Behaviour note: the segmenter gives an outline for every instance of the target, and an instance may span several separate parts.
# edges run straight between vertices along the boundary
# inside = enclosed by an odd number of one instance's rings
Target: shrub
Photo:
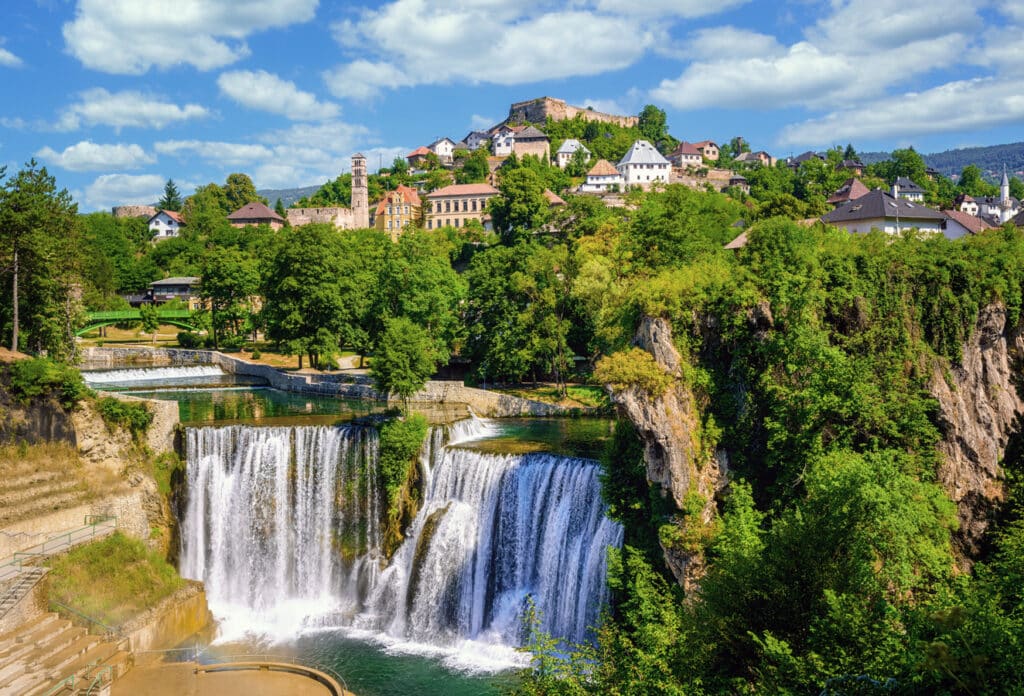
[[[253,348],[251,355],[251,358],[255,360],[259,360],[261,357],[261,352],[257,349]]]
[[[197,334],[187,331],[177,333],[177,340],[179,347],[186,349],[191,349],[200,347],[202,343],[203,338]]]
[[[153,416],[144,402],[131,402],[123,401],[113,397],[103,397],[97,401],[97,407],[108,429],[112,430],[117,427],[124,427],[128,429],[134,438],[145,432],[153,420]]]
[[[615,389],[620,390],[635,386],[653,397],[660,397],[668,388],[674,379],[654,359],[650,354],[639,348],[634,347],[628,351],[618,352],[603,358],[596,364],[595,377],[600,383],[611,385]]]
[[[400,420],[389,421],[380,428],[379,455],[379,465],[381,477],[387,492],[389,511],[408,476],[409,469],[414,463],[426,436],[428,427],[424,416],[417,414],[412,414]]]
[[[25,404],[37,397],[53,394],[65,409],[71,409],[90,392],[78,370],[68,365],[45,358],[34,358],[13,363],[10,370],[10,390],[13,395]]]

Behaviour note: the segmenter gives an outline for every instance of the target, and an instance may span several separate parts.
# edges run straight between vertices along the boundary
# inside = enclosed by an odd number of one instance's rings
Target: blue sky
[[[186,193],[237,170],[248,173],[260,189],[319,184],[346,170],[351,153],[361,150],[373,168],[441,135],[461,139],[468,130],[501,121],[511,102],[544,95],[629,115],[651,102],[666,110],[671,132],[680,139],[727,141],[737,134],[779,156],[851,142],[860,150],[887,150],[911,144],[924,152],[1021,140],[1024,121],[1024,0],[471,0],[399,0],[379,3],[307,0],[4,0],[0,25],[0,160],[12,172],[34,155],[73,193],[83,211],[156,200],[169,177]]]

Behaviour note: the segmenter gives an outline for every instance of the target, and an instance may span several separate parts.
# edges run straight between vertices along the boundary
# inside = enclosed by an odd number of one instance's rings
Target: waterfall
[[[90,371],[83,371],[82,376],[88,384],[115,384],[172,380],[188,380],[205,377],[224,377],[226,373],[218,366],[204,365],[199,366],[144,368]]]
[[[243,426],[191,428],[187,430],[188,501],[182,525],[182,575],[205,581],[211,608],[237,629],[281,635],[311,627],[346,627],[414,645],[457,649],[468,641],[505,647],[522,644],[522,618],[528,597],[534,600],[544,629],[558,638],[578,642],[588,640],[607,596],[605,580],[607,547],[622,545],[622,528],[604,516],[595,462],[550,454],[487,454],[457,445],[494,434],[498,428],[485,420],[470,419],[446,428],[434,428],[420,454],[424,501],[402,544],[385,567],[381,552],[382,493],[376,469],[376,430],[362,426],[262,428]]]

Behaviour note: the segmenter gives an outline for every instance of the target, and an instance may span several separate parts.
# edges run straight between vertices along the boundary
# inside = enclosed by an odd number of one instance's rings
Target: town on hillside
[[[680,140],[669,133],[663,111],[649,104],[639,116],[618,116],[569,105],[559,99],[547,97],[511,104],[508,118],[488,129],[470,131],[458,140],[442,136],[369,175],[364,155],[352,155],[351,171],[287,208],[256,198],[226,214],[231,226],[267,225],[273,229],[325,222],[340,230],[373,228],[387,232],[394,240],[406,227],[493,229],[488,203],[499,194],[502,175],[519,167],[534,170],[545,185],[544,195],[553,207],[566,205],[562,195],[590,196],[613,208],[626,205],[628,192],[679,184],[695,190],[722,192],[750,208],[750,221],[778,215],[809,222],[817,220],[858,233],[878,229],[893,234],[910,228],[957,238],[1009,223],[1024,227],[1022,172],[1002,172],[999,186],[989,183],[975,165],[967,166],[960,175],[947,178],[931,167],[912,148],[894,152],[891,159],[866,166],[851,146],[781,158],[753,147],[741,136],[721,144],[705,139]],[[112,211],[116,217],[145,217],[154,242],[178,236],[188,221],[182,211],[150,206],[118,206]]]

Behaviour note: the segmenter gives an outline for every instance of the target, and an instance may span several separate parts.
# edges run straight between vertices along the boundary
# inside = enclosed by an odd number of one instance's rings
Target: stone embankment
[[[258,378],[275,388],[285,391],[350,399],[384,401],[385,397],[374,389],[372,381],[367,375],[350,373],[314,374],[289,373],[273,367],[217,352],[179,349],[102,347],[84,349],[82,353],[83,361],[92,368],[134,365],[154,367],[188,365],[217,365],[227,373]],[[556,405],[466,386],[460,381],[430,380],[425,388],[410,399],[411,403],[446,404],[465,404],[478,415],[486,417],[549,416],[597,413],[595,409],[570,409]]]
[[[207,605],[206,596],[202,583],[189,580],[184,587],[138,616],[121,625],[121,634],[128,639],[137,664],[163,659],[163,651],[179,646],[196,637],[204,644],[215,622]]]

